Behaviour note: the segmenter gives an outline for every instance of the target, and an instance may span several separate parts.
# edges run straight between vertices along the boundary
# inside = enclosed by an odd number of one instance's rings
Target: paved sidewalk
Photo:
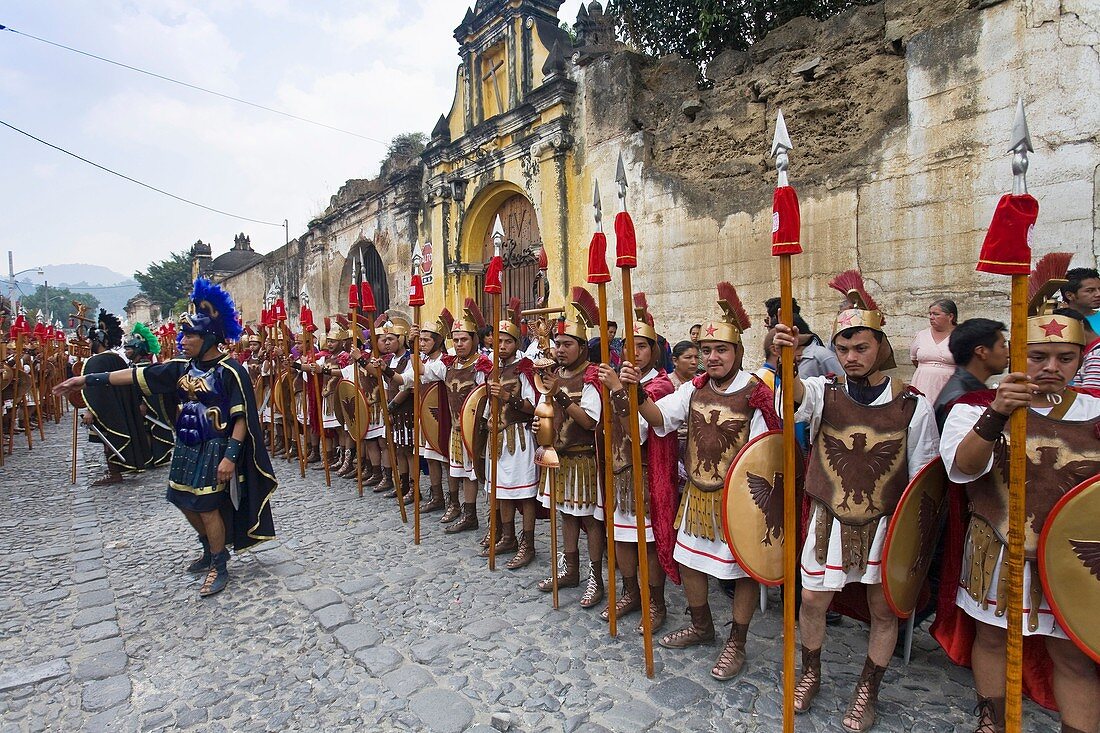
[[[376,496],[356,497],[354,483],[339,479],[326,489],[321,470],[299,477],[297,463],[276,462],[281,484],[273,503],[279,539],[231,561],[232,584],[220,596],[202,601],[196,594],[201,578],[182,572],[199,548],[180,514],[164,501],[165,468],[109,488],[89,488],[103,458],[98,445],[82,449],[79,484],[70,487],[68,473],[69,432],[63,420],[31,454],[19,446],[0,473],[0,730],[225,731],[338,730],[375,731],[763,731],[780,731],[781,616],[777,593],[750,628],[747,669],[734,682],[718,683],[708,675],[719,646],[676,651],[656,647],[656,677],[645,678],[636,614],[620,623],[620,637],[612,640],[596,612],[578,607],[579,590],[562,590],[559,612],[534,586],[548,571],[547,528],[540,524],[537,563],[517,572],[488,572],[474,545],[480,533],[444,536],[434,514],[424,517],[422,545],[412,545],[411,525],[401,525],[394,503]],[[973,731],[971,673],[951,666],[925,631],[918,631],[909,668],[896,661],[887,672],[880,700],[880,731]],[[830,630],[822,662],[827,679],[811,714],[798,718],[797,731],[840,731],[839,718],[865,657],[865,631],[851,621]],[[688,619],[681,590],[669,586],[670,630]],[[1028,704],[1026,731],[1056,730],[1050,715]],[[715,588],[711,599],[721,638],[730,618],[729,601]]]

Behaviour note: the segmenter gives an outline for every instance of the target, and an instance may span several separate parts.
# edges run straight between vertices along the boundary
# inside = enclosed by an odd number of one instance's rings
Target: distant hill
[[[34,271],[22,274],[16,277],[20,284],[29,283],[32,287],[47,283],[51,286],[65,287],[75,291],[84,291],[94,295],[99,299],[102,307],[122,317],[126,302],[140,291],[140,285],[130,276],[124,275],[102,266],[82,263],[47,265],[42,267],[43,274],[39,275]],[[27,285],[22,286],[27,291]]]

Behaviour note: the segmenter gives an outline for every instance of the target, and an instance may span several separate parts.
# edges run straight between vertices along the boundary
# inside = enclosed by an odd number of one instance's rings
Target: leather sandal
[[[721,681],[731,680],[741,672],[746,658],[746,641],[748,629],[748,624],[739,624],[735,622],[731,624],[731,630],[728,640],[720,653],[716,663],[711,672],[712,677]]]
[[[1005,709],[1006,703],[1004,697],[998,698],[987,698],[979,695],[975,713],[979,718],[979,723],[975,733],[1005,733]]]
[[[705,604],[697,607],[689,607],[692,623],[687,626],[666,635],[659,640],[660,645],[666,648],[681,649],[715,642],[715,630],[709,604]]]
[[[876,718],[876,706],[879,689],[886,667],[878,666],[868,657],[842,721],[842,727],[849,733],[862,733],[868,730],[874,725]]]
[[[603,599],[605,595],[605,591],[601,571],[601,567],[594,563],[590,563],[590,573],[587,581],[585,590],[580,600],[580,606],[583,608],[591,608],[599,604]]]
[[[820,691],[821,683],[821,667],[820,663],[821,649],[811,650],[802,646],[802,663],[801,674],[796,683],[793,695],[795,713],[800,714],[809,711],[812,701]]]
[[[558,589],[579,587],[579,552],[565,552],[559,557],[558,572]],[[548,577],[538,583],[538,589],[543,592],[551,592],[553,588],[553,577]]]
[[[522,535],[518,544],[516,555],[507,562],[505,568],[511,570],[516,570],[525,567],[535,560],[535,552],[533,542],[529,540],[525,532],[521,532]]]

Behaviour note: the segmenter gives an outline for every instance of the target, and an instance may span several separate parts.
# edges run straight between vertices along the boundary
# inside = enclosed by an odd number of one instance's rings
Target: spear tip
[[[601,199],[600,194],[598,179],[594,183],[593,206],[598,211],[602,209]]]
[[[781,152],[785,151],[792,150],[793,146],[790,139],[781,108],[778,112],[774,134],[771,149],[771,156],[774,157]]]
[[[1030,137],[1022,95],[1018,100],[1016,108],[1016,112],[1012,130],[1010,152],[1019,152],[1022,148],[1029,152],[1035,152]]]
[[[495,238],[499,237],[504,238],[505,234],[501,219],[498,213],[493,224],[492,235]]]
[[[616,177],[616,181],[622,188],[628,186],[624,161],[621,151],[618,156]]]

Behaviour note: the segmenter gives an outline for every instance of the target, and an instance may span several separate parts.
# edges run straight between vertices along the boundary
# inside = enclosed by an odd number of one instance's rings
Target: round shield
[[[484,448],[485,440],[484,430],[478,430],[479,421],[484,413],[488,393],[486,384],[482,384],[475,387],[467,396],[463,403],[461,411],[461,423],[460,430],[463,443],[467,453],[473,460],[475,464],[478,462],[479,450]]]
[[[723,530],[725,539],[738,563],[752,578],[767,586],[780,586],[784,579],[783,559],[784,551],[783,524],[783,439],[781,430],[773,430],[759,435],[744,445],[735,457],[726,475],[723,493]]]
[[[262,413],[268,408],[268,401],[271,396],[270,391],[270,377],[257,375],[253,380],[253,385],[255,400],[258,412]]]
[[[1045,595],[1060,626],[1079,648],[1100,664],[1100,625],[1097,621],[1097,610],[1100,606],[1100,525],[1096,522],[1100,513],[1100,474],[1083,482],[1062,497],[1049,514],[1040,537],[1038,551],[1039,569]]]
[[[420,401],[419,420],[421,434],[427,447],[445,457],[449,455],[448,441],[449,437],[449,425],[444,425],[449,415],[446,400],[446,393],[442,382],[435,381],[428,384],[420,392]]]
[[[352,380],[342,379],[336,387],[336,392],[338,399],[336,414],[342,423],[355,440],[362,440],[367,434],[370,424],[370,411],[363,393]]]
[[[5,391],[11,382],[12,382],[14,373],[12,367],[6,364],[0,364],[0,392]]]
[[[68,399],[71,405],[79,409],[87,408],[83,396],[82,390],[68,394]],[[72,372],[74,376],[82,376],[85,360],[78,360],[73,365]]]
[[[294,384],[296,380],[296,374],[290,371],[286,371],[275,377],[273,395],[273,407],[275,414],[280,416],[293,414],[293,406]]]
[[[899,618],[908,618],[918,602],[939,537],[943,512],[945,508],[948,486],[946,471],[940,458],[936,458],[921,469],[908,484],[890,520],[882,552],[882,582],[886,601]]]

